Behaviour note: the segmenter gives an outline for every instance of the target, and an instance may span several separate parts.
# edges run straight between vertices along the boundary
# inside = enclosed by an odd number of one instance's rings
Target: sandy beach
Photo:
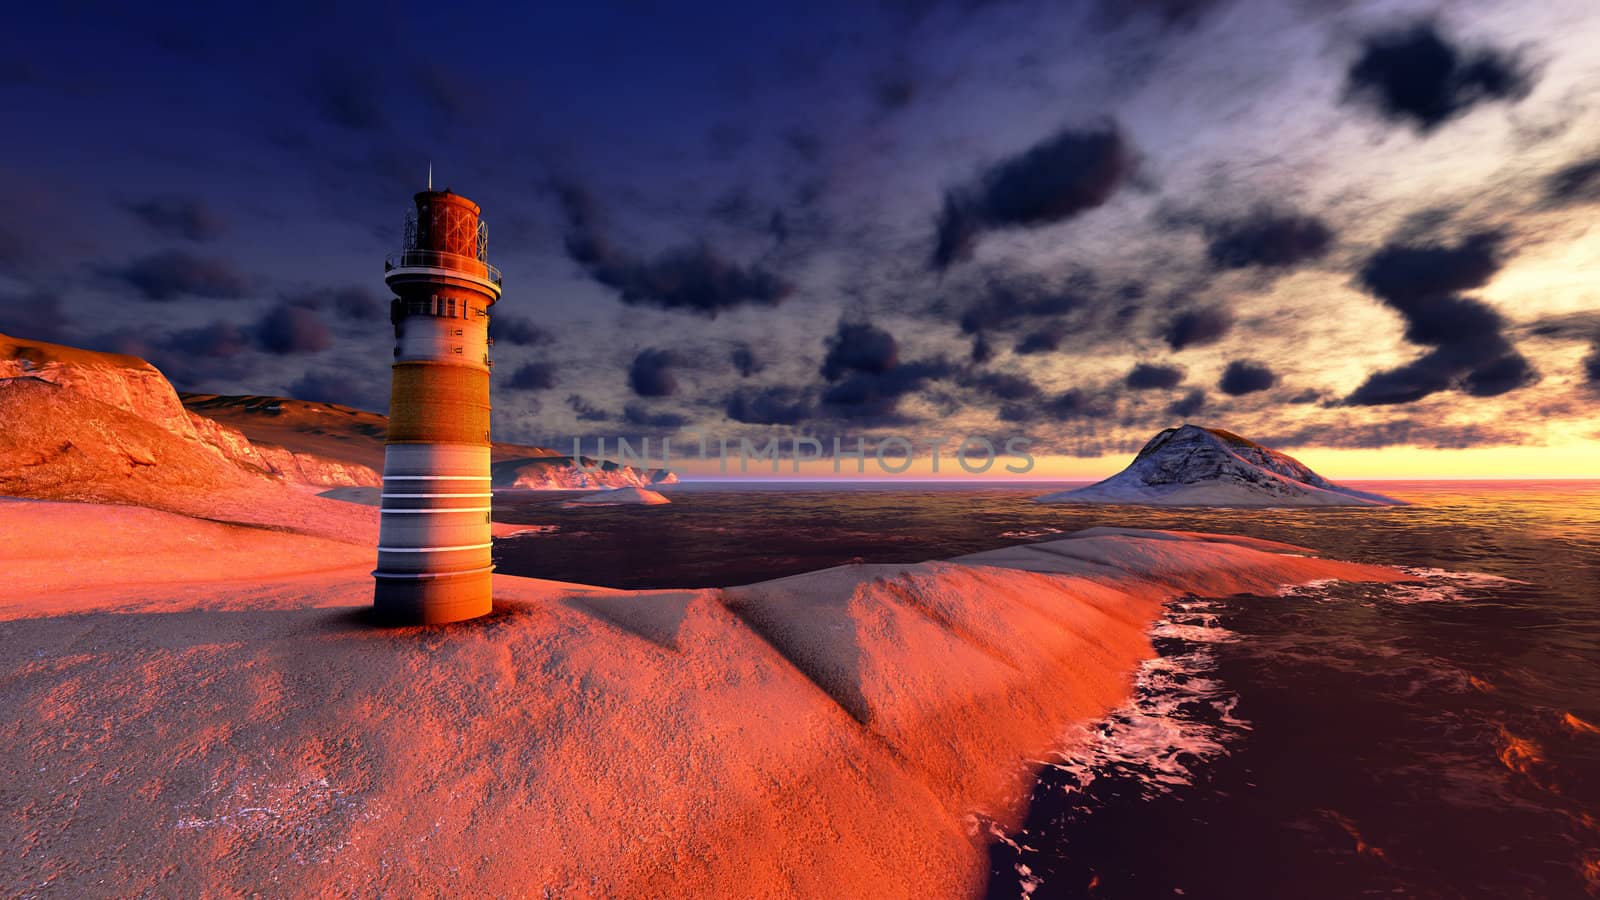
[[[8,895],[117,892],[434,893],[456,890],[560,896],[949,896],[975,893],[983,878],[985,834],[974,834],[974,814],[1012,823],[1035,764],[1068,730],[1126,699],[1137,663],[1152,653],[1146,631],[1167,597],[1259,592],[1314,579],[1399,580],[1399,571],[1314,558],[1293,547],[1245,538],[1097,529],[1064,539],[917,565],[853,565],[727,590],[629,592],[497,575],[492,617],[440,628],[378,629],[369,624],[371,532],[334,541],[314,516],[309,531],[236,525],[129,506],[6,500],[0,510],[11,566],[0,640],[0,763],[6,842],[0,877]],[[339,514],[376,515],[370,507],[318,499]]]

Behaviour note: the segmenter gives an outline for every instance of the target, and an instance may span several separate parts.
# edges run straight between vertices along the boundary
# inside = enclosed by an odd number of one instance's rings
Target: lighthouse
[[[415,212],[407,214],[402,251],[386,261],[385,281],[392,292],[391,315],[395,337],[389,421],[386,439],[374,602],[381,619],[403,624],[439,624],[478,617],[491,611],[492,565],[490,459],[489,310],[502,293],[500,272],[487,262],[486,230],[477,204],[448,190],[434,191],[415,194]]]

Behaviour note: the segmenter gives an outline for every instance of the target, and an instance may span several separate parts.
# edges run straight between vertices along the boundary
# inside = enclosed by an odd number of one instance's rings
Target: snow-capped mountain
[[[1385,506],[1405,504],[1389,497],[1344,487],[1324,479],[1294,458],[1223,430],[1188,424],[1163,430],[1150,440],[1126,469],[1110,478],[1087,487],[1041,496],[1037,502],[1196,506]]]

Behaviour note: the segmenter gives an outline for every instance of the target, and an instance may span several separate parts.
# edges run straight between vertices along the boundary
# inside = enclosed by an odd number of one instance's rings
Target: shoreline
[[[629,591],[495,575],[496,613],[474,623],[394,630],[368,628],[370,547],[295,534],[220,524],[136,507],[0,502],[0,523],[8,534],[43,515],[54,533],[96,534],[97,574],[69,590],[48,571],[69,571],[71,548],[39,538],[20,556],[19,602],[0,608],[0,675],[5,682],[0,774],[29,805],[3,810],[18,843],[0,867],[7,890],[82,889],[105,879],[132,891],[206,886],[246,891],[275,883],[297,893],[403,891],[427,884],[513,892],[544,884],[558,893],[931,896],[974,893],[986,877],[986,835],[966,832],[971,813],[1014,824],[1037,759],[1077,725],[1126,700],[1138,665],[1153,654],[1147,631],[1170,597],[1258,593],[1317,578],[1406,580],[1399,570],[1319,559],[1294,546],[1228,536],[1104,529],[932,563],[845,566],[723,589]],[[115,579],[200,558],[213,576],[122,588]],[[53,551],[63,568],[39,565]]]

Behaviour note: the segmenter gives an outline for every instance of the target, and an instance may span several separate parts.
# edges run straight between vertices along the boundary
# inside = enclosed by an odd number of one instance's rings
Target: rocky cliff
[[[1224,430],[1188,425],[1165,429],[1150,440],[1126,469],[1106,480],[1084,488],[1038,497],[1038,502],[1198,506],[1373,506],[1400,505],[1402,501],[1341,486],[1325,479],[1294,458]]]
[[[190,417],[168,380],[156,368],[140,358],[120,354],[96,352],[38,341],[29,341],[0,334],[0,379],[28,376],[59,385],[111,406],[119,408],[188,439],[198,439]]]
[[[377,485],[381,479],[371,466],[269,444],[257,444],[240,430],[188,409],[165,377],[148,362],[133,356],[98,352],[0,335],[0,393],[4,393],[3,422],[7,432],[0,450],[0,486],[14,496],[46,496],[30,491],[67,489],[69,482],[114,484],[127,475],[115,461],[127,458],[152,471],[153,483],[164,483],[170,475],[185,485],[232,484],[240,478],[265,478],[318,486]],[[121,498],[105,494],[102,487],[84,487],[95,497],[140,502],[131,495]],[[95,459],[113,466],[108,472],[96,474],[86,469]],[[67,482],[51,474],[63,475],[75,473]],[[60,451],[68,443],[76,455]]]

